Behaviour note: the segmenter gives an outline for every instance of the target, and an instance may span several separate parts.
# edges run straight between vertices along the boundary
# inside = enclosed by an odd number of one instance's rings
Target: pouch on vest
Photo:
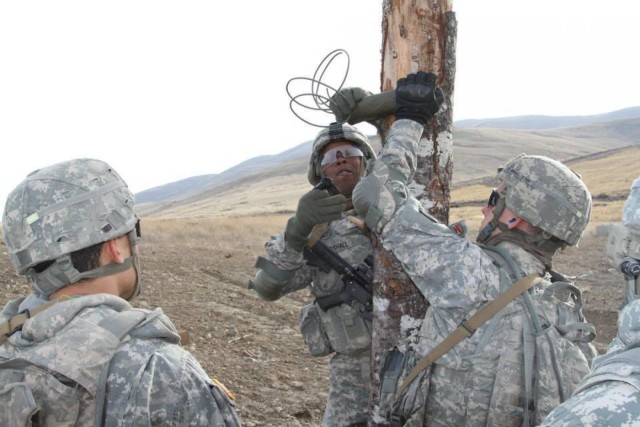
[[[536,350],[536,370],[534,392],[536,399],[536,408],[534,421],[536,425],[542,422],[545,417],[556,407],[571,396],[580,382],[589,372],[589,367],[584,355],[577,345],[566,339],[562,338],[555,327],[547,327],[542,335],[536,336],[535,340]],[[554,357],[562,373],[559,378],[551,374],[554,370]]]
[[[61,427],[71,427],[77,425],[81,397],[83,389],[76,383],[72,381],[67,385],[58,380],[53,374],[36,366],[16,360],[0,363],[0,383],[2,387],[0,395],[0,426],[11,426],[22,427],[48,425],[53,425]]]
[[[391,350],[386,350],[382,355],[380,361],[380,379],[379,400],[377,403],[377,413],[388,419],[394,401],[399,381],[403,374],[406,360],[406,355],[396,347]],[[408,350],[407,354],[413,354],[413,350]]]
[[[300,324],[301,332],[310,354],[313,356],[318,357],[327,355],[333,352],[330,342],[318,313],[319,310],[316,304],[312,303],[301,308],[300,313]]]
[[[427,396],[429,391],[430,383],[430,375],[431,367],[428,367],[414,380],[401,396],[399,396],[393,403],[388,418],[392,426],[397,427],[420,427],[424,426]],[[405,377],[417,363],[420,358],[413,349],[408,349],[404,356],[403,365],[403,371],[400,377]]]
[[[581,290],[569,282],[557,280],[559,281],[553,281],[551,285],[546,288],[540,300],[543,305],[551,302],[552,306],[545,309],[546,314],[555,324],[556,328],[561,336],[577,345],[585,356],[590,366],[593,360],[598,354],[594,346],[591,344],[596,335],[594,326],[586,322],[582,312],[583,303]],[[565,277],[558,276],[559,280]],[[552,274],[558,275],[558,273],[552,272]]]
[[[319,309],[317,311],[331,346],[336,353],[349,354],[353,354],[371,347],[371,322],[362,318],[359,311],[345,304],[342,304],[331,308],[326,311]]]
[[[592,337],[570,327],[572,325],[587,325],[573,303],[557,298],[549,299],[549,292],[542,296],[538,295],[535,299],[542,320],[549,322],[542,324],[542,333],[528,332],[535,336],[535,361],[534,387],[533,392],[536,399],[536,408],[533,421],[537,426],[556,407],[571,396],[580,382],[589,372],[590,362],[587,358],[592,358],[596,350],[588,351],[592,346],[589,342]],[[553,375],[557,367],[560,371],[561,375]],[[528,322],[524,326],[532,328]],[[554,283],[549,287],[553,290]],[[587,337],[583,341],[580,337]]]

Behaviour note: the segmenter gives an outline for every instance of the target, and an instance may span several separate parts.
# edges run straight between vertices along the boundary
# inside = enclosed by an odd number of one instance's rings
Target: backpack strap
[[[425,369],[465,338],[469,337],[481,326],[516,298],[542,280],[538,275],[532,274],[520,280],[485,305],[469,319],[464,321],[448,336],[419,361],[404,379],[396,395],[400,396],[413,380]]]
[[[526,292],[523,295],[524,305],[529,313],[530,327],[525,327],[525,332],[529,329],[529,335],[533,330],[534,336],[539,336],[544,335],[549,344],[551,364],[557,384],[560,402],[564,402],[568,397],[562,383],[562,378],[557,353],[549,335],[543,333],[544,330],[540,322],[541,321],[530,293]],[[527,404],[532,392],[530,389],[534,382],[535,354],[535,344],[528,340],[525,333],[524,342],[525,378],[525,394],[523,426],[529,425],[529,412],[527,408]],[[524,274],[508,251],[503,248],[495,246],[483,246],[483,249],[489,253],[497,254],[499,257],[492,257],[500,262],[502,258],[502,266],[510,271],[513,276],[520,277]],[[551,276],[557,280],[564,279],[564,276],[554,271]],[[546,323],[549,324],[548,319],[545,318]]]
[[[21,330],[23,324],[30,318],[35,316],[50,307],[58,301],[54,301],[50,301],[39,306],[31,310],[24,310],[14,316],[6,322],[0,323],[0,345],[13,334]]]
[[[118,338],[121,342],[133,329],[146,320],[148,312],[136,309],[129,309],[114,314],[105,318],[99,322],[99,326],[108,331]],[[104,365],[101,371],[95,399],[94,426],[99,427],[104,425],[104,414],[106,403],[106,396],[107,380],[112,358]]]

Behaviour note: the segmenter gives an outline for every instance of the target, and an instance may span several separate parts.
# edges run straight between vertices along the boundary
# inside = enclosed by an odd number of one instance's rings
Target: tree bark
[[[445,94],[445,103],[442,109],[426,126],[420,142],[418,154],[418,171],[409,186],[412,193],[429,213],[442,222],[448,223],[451,173],[453,168],[452,145],[453,94],[455,73],[455,54],[457,23],[450,0],[385,0],[383,4],[383,17],[382,28],[383,38],[381,84],[381,92],[394,90],[398,79],[416,71],[432,71],[438,75],[438,84]],[[380,379],[381,361],[394,362],[389,356],[394,349],[404,352],[409,344],[414,341],[429,304],[405,273],[397,259],[374,236],[374,297],[372,347],[372,388],[370,402],[370,426],[390,426],[387,416],[394,397],[388,390],[393,389],[393,377]],[[395,118],[391,117],[383,124],[383,130],[387,131]]]

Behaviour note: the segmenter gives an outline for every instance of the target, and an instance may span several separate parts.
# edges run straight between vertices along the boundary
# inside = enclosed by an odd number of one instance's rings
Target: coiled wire
[[[321,124],[315,123],[302,116],[295,108],[299,108],[302,111],[323,112],[334,116],[329,106],[330,98],[342,89],[349,73],[350,61],[349,55],[345,49],[336,49],[325,56],[316,69],[312,78],[306,77],[295,77],[290,79],[286,85],[286,90],[290,100],[290,108],[294,115],[304,122],[312,126],[319,127],[327,127],[329,124]],[[336,88],[326,82],[327,73],[334,61],[344,55],[346,58],[346,67],[339,86]],[[310,92],[304,92],[297,94],[293,94],[293,83],[300,82],[309,82],[311,86]]]

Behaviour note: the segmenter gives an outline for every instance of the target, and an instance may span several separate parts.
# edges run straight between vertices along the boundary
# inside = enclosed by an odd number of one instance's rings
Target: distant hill
[[[242,162],[237,165],[218,174],[211,174],[188,178],[182,180],[145,190],[136,194],[136,202],[139,204],[186,198],[192,195],[216,186],[225,184],[239,178],[263,171],[273,165],[280,165],[308,155],[311,141],[307,141],[281,153],[273,155],[265,155],[252,158]]]
[[[464,127],[454,122],[454,158],[453,187],[460,186],[491,176],[498,166],[520,153],[547,155],[565,161],[599,153],[603,155],[621,148],[640,143],[640,106],[610,113],[591,116],[571,117],[553,117],[537,116],[536,127],[532,129],[502,128],[491,128],[484,126],[498,121],[504,123],[511,122],[513,126],[524,121],[523,117],[487,119],[469,126],[469,120]],[[307,141],[281,153],[249,159],[219,174],[197,176],[150,189],[136,194],[136,199],[139,213],[144,216],[195,216],[262,213],[292,211],[300,195],[309,188],[306,173],[312,141]],[[571,123],[579,119],[583,125],[557,127],[558,123]],[[372,144],[379,148],[379,137],[372,136]],[[633,112],[636,116],[628,118]]]
[[[640,106],[637,106],[598,115],[576,116],[556,116],[532,115],[484,119],[471,119],[456,121],[453,127],[460,128],[483,128],[506,129],[519,129],[523,130],[546,129],[566,127],[573,127],[590,124],[640,117]]]

